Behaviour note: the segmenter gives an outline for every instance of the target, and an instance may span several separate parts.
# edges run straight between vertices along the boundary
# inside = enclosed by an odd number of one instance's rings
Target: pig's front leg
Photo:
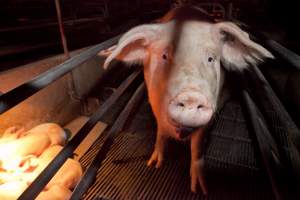
[[[164,152],[166,143],[166,139],[167,139],[162,132],[163,131],[158,130],[156,140],[155,147],[153,152],[149,160],[148,161],[147,165],[150,166],[154,165],[155,163],[155,168],[157,168],[161,167],[162,164],[164,159]]]
[[[203,129],[200,129],[191,135],[191,164],[190,168],[191,184],[191,191],[196,193],[198,183],[204,195],[205,195],[207,194],[207,190],[205,181],[204,170],[204,160],[202,156],[202,145],[203,141],[204,131]]]

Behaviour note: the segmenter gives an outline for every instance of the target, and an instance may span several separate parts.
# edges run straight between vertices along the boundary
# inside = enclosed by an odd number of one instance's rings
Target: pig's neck
[[[167,69],[162,67],[150,68],[147,64],[144,68],[144,76],[148,92],[149,101],[159,129],[163,131],[166,137],[167,136],[174,137],[173,135],[175,130],[174,128],[169,122],[166,115],[167,111],[166,109],[168,104],[167,99],[168,101],[169,97],[167,91],[167,82],[168,78],[167,76],[168,72],[166,71]]]
[[[148,92],[149,101],[151,105],[154,114],[157,119],[161,118],[161,113],[165,112],[164,108],[166,107],[164,105],[167,98],[166,85],[166,80],[162,73],[160,72],[154,72],[154,74],[150,73],[149,68],[145,68],[144,71],[144,77],[145,79]]]

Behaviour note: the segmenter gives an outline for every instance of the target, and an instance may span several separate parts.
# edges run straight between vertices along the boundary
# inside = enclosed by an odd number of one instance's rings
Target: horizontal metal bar
[[[28,25],[24,26],[25,25],[14,27],[10,27],[2,28],[0,29],[0,33],[12,32],[17,31],[27,30],[38,29],[51,26],[57,26],[58,24],[55,20],[54,22],[44,21],[39,21],[32,25]],[[72,19],[63,21],[63,24],[66,25],[72,25],[76,23],[86,23],[96,21],[100,22],[104,22],[104,16],[101,16],[97,17],[90,18]]]
[[[23,193],[17,200],[22,200],[35,199],[42,190],[68,158],[72,156],[73,152],[81,142],[87,135],[95,125],[111,107],[117,100],[125,91],[137,77],[141,73],[140,69],[131,74],[117,89],[102,105],[92,116],[88,121],[71,140],[67,144],[62,150],[51,162],[42,172],[35,180]]]
[[[108,132],[103,144],[100,149],[97,153],[94,159],[91,164],[85,172],[81,179],[81,180],[74,190],[72,195],[70,199],[73,200],[77,200],[81,199],[82,196],[88,189],[94,181],[97,174],[97,172],[110,149],[117,135],[123,128],[129,116],[132,112],[136,105],[141,99],[142,98],[145,91],[145,85],[146,84],[142,83],[135,92],[129,101],[124,109],[116,120],[114,124],[110,130]]]
[[[20,44],[9,46],[4,47],[0,52],[0,57],[8,56],[13,55],[19,54],[21,53],[33,51],[44,48],[49,48],[54,47],[59,45],[60,43],[59,41],[55,41],[53,42],[47,42],[36,44]],[[2,71],[6,70],[6,68],[4,69],[0,69],[0,71]]]
[[[63,63],[37,76],[37,77],[30,81],[21,85],[14,89],[0,96],[0,114],[6,111],[37,92],[64,75],[74,69],[78,66],[94,56],[100,51],[109,47],[115,44],[119,40],[120,35],[113,38],[95,46],[69,59]]]

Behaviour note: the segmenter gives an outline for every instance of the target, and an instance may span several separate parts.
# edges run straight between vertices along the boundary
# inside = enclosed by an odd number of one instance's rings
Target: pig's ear
[[[213,30],[213,34],[217,39],[217,40],[221,42],[222,47],[221,52],[221,59],[223,64],[225,68],[233,70],[242,70],[246,68],[250,65],[256,65],[262,61],[267,58],[274,58],[270,52],[260,45],[252,41],[247,33],[241,30],[238,26],[233,23],[229,22],[221,22],[214,25]]]
[[[147,57],[148,53],[147,47],[154,41],[158,39],[160,36],[161,29],[161,25],[157,24],[152,24],[148,25],[141,25],[131,29],[120,38],[118,44],[106,50],[100,52],[98,55],[107,56],[103,66],[105,70],[113,59],[115,59],[131,64],[135,63],[139,63],[143,61]]]

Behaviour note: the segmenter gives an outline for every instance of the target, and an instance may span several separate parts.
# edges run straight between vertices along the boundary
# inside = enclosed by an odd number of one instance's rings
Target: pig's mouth
[[[177,123],[172,119],[170,118],[168,118],[168,122],[169,120],[170,125],[174,127],[175,132],[177,135],[179,139],[184,139],[188,137],[194,132],[198,129],[202,127],[194,127],[184,126]]]
[[[180,127],[176,127],[175,129],[176,133],[180,139],[183,139],[188,137],[189,136],[199,128],[191,127],[186,127],[182,126]]]

